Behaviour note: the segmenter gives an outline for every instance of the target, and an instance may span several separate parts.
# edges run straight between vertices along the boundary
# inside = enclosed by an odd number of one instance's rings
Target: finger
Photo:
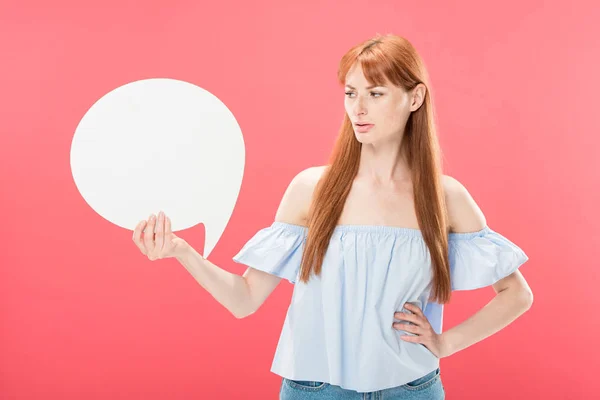
[[[147,252],[147,254],[151,254],[154,250],[155,245],[154,242],[155,217],[152,213],[149,218],[149,221],[144,232],[144,244],[146,248]]]
[[[143,230],[146,225],[146,221],[144,220],[140,222],[139,222],[135,229],[134,228],[133,236],[133,240],[136,245],[139,249],[145,256],[146,253],[146,249],[143,242],[142,243],[141,234]]]
[[[409,321],[415,323],[420,323],[419,318],[417,315],[404,313],[405,312],[395,312],[393,316],[397,319]]]
[[[394,323],[393,325],[394,329],[399,330],[400,330],[416,334],[421,334],[422,331],[420,327],[415,325],[411,325],[402,323]]]
[[[424,317],[424,315],[422,311],[418,306],[414,305],[411,303],[405,303],[404,308],[405,308],[419,316]]]
[[[401,338],[401,339],[408,342],[419,343],[420,343],[420,337],[418,336],[409,336],[403,335],[399,337]]]
[[[172,235],[172,230],[171,221],[169,217],[165,216],[165,237],[170,237],[171,233]]]
[[[161,212],[159,212],[155,238],[156,249],[159,254],[161,250],[162,250],[164,242],[164,214],[161,210]]]

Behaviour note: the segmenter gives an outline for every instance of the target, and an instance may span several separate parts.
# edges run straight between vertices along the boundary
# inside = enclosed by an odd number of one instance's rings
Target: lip
[[[374,125],[372,124],[361,125],[355,124],[355,130],[359,133],[366,133],[372,129]]]
[[[353,124],[357,126],[362,125],[373,125],[375,124],[364,122],[356,122]]]

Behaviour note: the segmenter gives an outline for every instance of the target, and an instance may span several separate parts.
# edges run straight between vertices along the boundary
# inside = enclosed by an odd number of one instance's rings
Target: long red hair
[[[376,36],[351,48],[341,59],[338,71],[338,81],[344,87],[347,73],[356,63],[360,63],[366,78],[371,84],[382,85],[386,79],[395,85],[409,91],[422,82],[427,88],[424,100],[419,109],[411,113],[405,128],[403,146],[411,173],[415,210],[421,233],[430,253],[433,271],[433,283],[431,299],[441,304],[450,301],[451,287],[448,254],[448,222],[442,182],[441,155],[434,122],[434,112],[428,76],[424,63],[412,44],[406,38],[389,34]],[[346,200],[358,170],[362,143],[357,140],[349,116],[345,114],[326,170],[315,188],[307,220],[308,232],[300,269],[300,281],[307,283],[313,272],[320,276],[323,261],[330,239],[341,215]]]

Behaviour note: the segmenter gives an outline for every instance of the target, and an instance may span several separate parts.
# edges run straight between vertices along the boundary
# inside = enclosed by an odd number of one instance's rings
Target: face
[[[388,81],[382,86],[371,87],[363,74],[362,68],[358,62],[354,68],[349,71],[346,77],[345,98],[345,110],[352,123],[356,137],[361,143],[371,143],[387,141],[396,141],[401,140],[406,123],[411,113],[419,108],[423,101],[425,93],[425,86],[420,84],[409,92],[400,87],[395,86]],[[362,128],[356,123],[372,124],[370,127]]]

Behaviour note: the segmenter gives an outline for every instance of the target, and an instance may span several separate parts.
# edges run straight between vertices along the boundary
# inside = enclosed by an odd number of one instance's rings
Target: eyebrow
[[[366,87],[366,89],[371,89],[377,87],[384,87],[386,86],[377,85],[374,85]],[[357,89],[352,86],[348,84],[346,84],[346,88],[347,87],[351,89]]]

